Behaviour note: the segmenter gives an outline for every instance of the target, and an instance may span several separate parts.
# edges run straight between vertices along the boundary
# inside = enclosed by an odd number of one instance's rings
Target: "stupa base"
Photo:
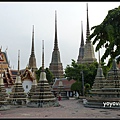
[[[89,101],[85,100],[85,103],[83,100],[83,105],[86,107],[92,108],[96,108],[109,109],[120,109],[120,102],[108,102],[94,101]]]
[[[26,104],[26,100],[16,99],[9,99],[11,100],[8,99],[9,104],[12,105],[25,105]]]
[[[0,111],[9,110],[10,109],[10,105],[0,105]]]
[[[43,102],[40,101],[36,102],[29,102],[27,103],[27,107],[38,107],[36,108],[41,107],[41,108],[48,107],[59,107],[60,105],[58,101],[52,102]]]

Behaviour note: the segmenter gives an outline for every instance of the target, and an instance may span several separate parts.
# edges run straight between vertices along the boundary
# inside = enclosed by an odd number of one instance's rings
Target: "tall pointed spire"
[[[34,51],[34,25],[33,25],[32,38],[32,45],[31,52],[31,56],[35,57],[33,56],[35,56]]]
[[[91,40],[88,40],[89,34],[90,36],[89,23],[88,10],[88,2],[87,5],[87,22],[86,35],[86,43],[84,47],[85,47],[84,50],[84,56],[82,62],[83,63],[93,63],[93,62],[98,60],[95,58],[94,49],[93,44],[92,46]]]
[[[40,79],[38,80],[42,81],[40,80],[44,81],[42,80],[47,81],[46,77],[46,73],[44,67],[44,40],[42,40],[42,71],[40,73]]]
[[[44,71],[44,40],[42,40],[42,71]]]
[[[55,36],[54,47],[52,55],[52,59],[49,67],[50,70],[53,74],[54,78],[58,78],[63,77],[63,68],[60,58],[60,53],[58,47],[57,33],[57,12],[55,9]]]
[[[98,54],[99,56],[99,67],[101,67],[101,63],[100,56],[100,49]]]
[[[81,20],[81,47],[84,46],[84,42],[83,33],[83,22]]]
[[[83,22],[81,20],[81,44],[79,49],[79,53],[77,62],[80,63],[81,63],[84,56],[84,44],[83,31]]]
[[[55,37],[54,46],[54,50],[58,50],[58,46],[57,35],[57,11],[55,9]]]
[[[36,64],[36,60],[34,50],[34,26],[33,24],[32,37],[32,41],[31,54],[29,60],[29,65],[28,65],[30,69],[31,67],[32,71],[38,70],[37,69]]]
[[[110,70],[110,71],[114,71],[119,70],[116,63],[116,59],[113,59],[112,66]]]
[[[100,49],[98,53],[99,62],[98,69],[97,68],[97,73],[96,77],[103,77],[104,75],[103,76],[103,71],[101,66],[100,53]]]
[[[86,43],[90,34],[89,26],[89,22],[88,11],[88,2],[87,5],[87,24],[86,37]]]
[[[18,73],[16,74],[20,75],[20,50],[18,50]]]

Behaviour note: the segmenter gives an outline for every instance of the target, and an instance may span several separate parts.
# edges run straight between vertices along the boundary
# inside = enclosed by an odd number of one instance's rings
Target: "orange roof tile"
[[[61,80],[63,84],[63,88],[61,88],[67,91],[70,91],[71,85],[76,82],[76,81],[72,79],[70,80],[69,80],[65,78],[66,79],[59,79],[55,81],[52,87],[53,89],[53,91],[59,89],[60,89],[59,86],[59,81]]]

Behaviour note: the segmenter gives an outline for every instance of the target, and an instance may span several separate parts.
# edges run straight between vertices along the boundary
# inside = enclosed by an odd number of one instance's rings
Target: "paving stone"
[[[22,107],[12,107],[8,110],[2,111],[0,111],[0,118],[68,118],[66,119],[71,118],[119,118],[120,120],[120,115],[118,110],[115,110],[115,109],[111,111],[110,109],[98,109],[100,108],[93,109],[84,107],[82,103],[76,102],[79,100],[64,100],[62,101],[63,100],[59,101],[60,106],[56,107],[50,106],[52,107],[35,108],[31,108],[26,106]]]

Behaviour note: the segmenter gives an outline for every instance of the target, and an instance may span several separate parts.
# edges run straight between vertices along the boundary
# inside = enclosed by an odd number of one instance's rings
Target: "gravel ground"
[[[2,111],[0,111],[0,116],[1,120],[3,118],[119,118],[120,120],[120,115],[119,110],[115,109],[105,109],[91,108],[87,108],[83,106],[82,102],[78,102],[80,101],[75,99],[71,99],[69,100],[65,100],[59,101],[60,105],[59,107],[55,107],[41,108],[31,108],[27,107],[17,108],[12,108],[8,110]]]

